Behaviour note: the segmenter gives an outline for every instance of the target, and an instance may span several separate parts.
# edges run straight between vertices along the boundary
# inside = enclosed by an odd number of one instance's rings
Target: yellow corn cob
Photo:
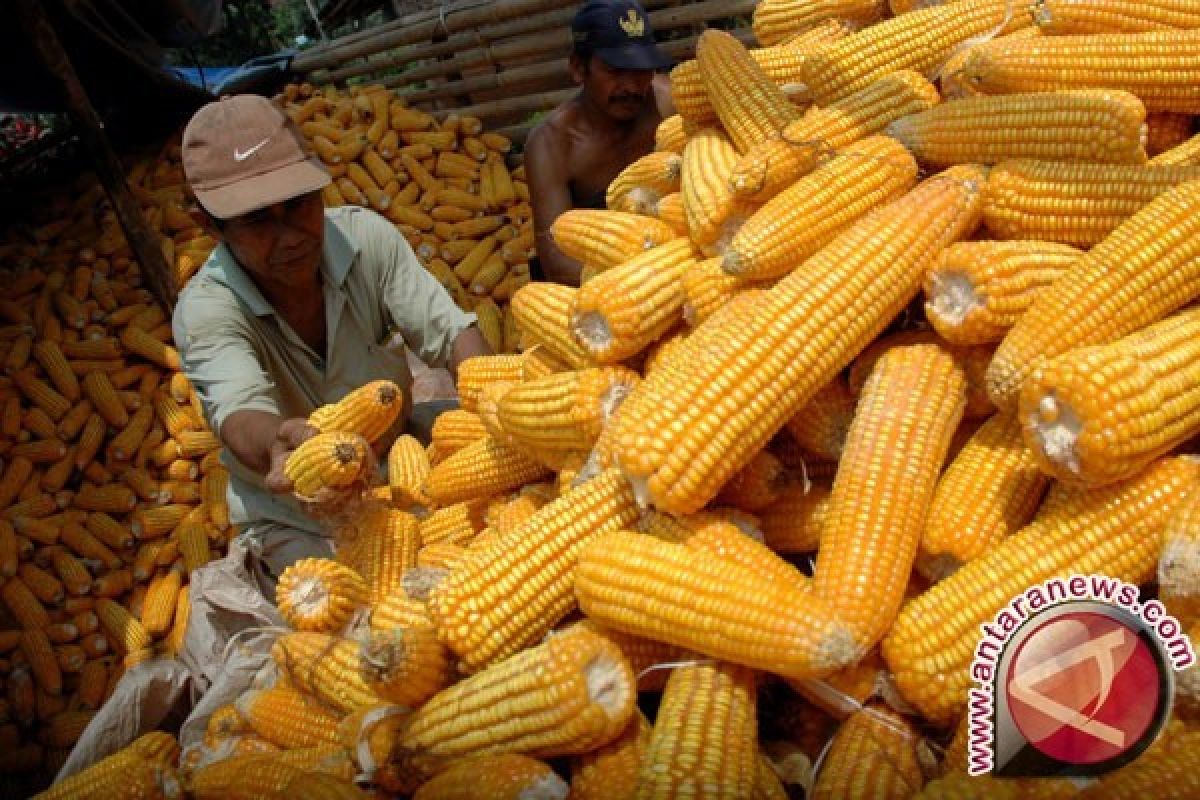
[[[831,487],[825,483],[794,483],[784,488],[775,502],[760,512],[761,524],[765,544],[778,553],[797,553],[812,552],[818,549],[823,528],[828,518],[832,492]]]
[[[887,707],[870,705],[857,712],[844,722],[837,732],[827,753],[824,757],[813,788],[813,797],[828,800],[847,798],[899,798],[910,797],[919,790],[924,781],[917,755],[918,734],[904,718]]]
[[[568,794],[568,786],[550,767],[538,760],[514,753],[470,758],[456,762],[422,785],[413,795],[413,800],[471,800],[482,797],[498,800],[519,800],[536,796],[548,800],[565,800]]]
[[[228,485],[229,473],[223,467],[217,466],[205,471],[201,482],[202,507],[207,511],[211,522],[218,530],[224,531],[230,528],[228,504],[226,494]]]
[[[879,20],[886,10],[886,3],[879,0],[822,0],[818,2],[795,3],[784,0],[764,0],[756,6],[753,16],[753,30],[757,41],[766,46],[793,42],[796,35],[835,20],[856,27],[869,25]]]
[[[640,711],[635,710],[633,717],[619,736],[604,746],[571,759],[570,770],[570,797],[579,800],[632,800],[637,790],[640,765],[649,744],[652,727]]]
[[[327,634],[308,632],[288,633],[277,639],[272,649],[272,658],[296,688],[313,696],[340,714],[383,702],[368,685],[359,657],[360,645],[357,641]]]
[[[477,318],[477,325],[481,334],[493,352],[501,353],[505,351],[502,313],[499,308],[491,298],[484,298],[473,307]]]
[[[191,505],[179,504],[171,504],[140,509],[134,513],[132,522],[130,527],[136,538],[143,540],[164,536],[172,532],[193,509]]]
[[[1022,385],[1018,416],[1038,467],[1062,482],[1092,487],[1131,477],[1161,455],[1192,437],[1200,426],[1200,400],[1193,389],[1200,378],[1200,356],[1193,339],[1200,312],[1186,310],[1110,344],[1077,349],[1049,361],[1036,369]]]
[[[116,436],[109,442],[109,451],[115,460],[130,460],[135,456],[139,447],[149,432],[154,420],[154,408],[147,405],[140,408],[133,414],[128,425]]]
[[[679,189],[679,180],[682,161],[678,154],[656,151],[633,161],[619,173],[609,185],[606,196],[607,209],[640,214],[652,214],[660,198]]]
[[[468,543],[484,527],[476,504],[458,503],[436,510],[422,519],[419,526],[422,545],[427,545],[445,542],[461,545]]]
[[[432,431],[432,442],[441,457],[447,456],[466,446],[487,436],[487,432],[477,414],[464,410],[451,410],[438,416],[434,423]],[[460,404],[462,401],[462,374],[460,365]]]
[[[295,630],[334,633],[342,630],[355,612],[367,602],[368,586],[361,576],[350,568],[330,559],[309,558],[300,560],[285,569],[280,576],[276,591],[276,603],[285,622]]]
[[[167,653],[177,656],[183,651],[185,638],[187,631],[191,608],[189,587],[185,585],[179,592],[176,599],[176,605],[172,627],[165,638],[164,643],[164,648]]]
[[[729,218],[735,214],[736,200],[730,187],[730,178],[739,158],[739,153],[730,139],[714,128],[705,128],[692,136],[684,150],[681,183],[685,216],[690,237],[697,247],[704,248],[718,241],[725,232],[724,227]]]
[[[451,682],[450,654],[439,641],[436,629],[431,623],[417,626],[393,627],[373,632],[363,644],[360,655],[361,668],[369,687],[384,700],[415,709]]]
[[[838,378],[817,392],[809,402],[786,423],[786,428],[798,444],[814,456],[823,460],[836,461],[840,459],[849,427],[854,415],[857,400],[844,381]]]
[[[938,474],[965,404],[965,378],[951,355],[931,344],[890,349],[876,364],[861,397],[839,466],[829,510],[821,531],[821,548],[814,573],[814,589],[855,633],[865,651],[887,631],[901,604]],[[874,465],[884,458],[902,460],[899,469],[882,472]]]
[[[324,744],[337,744],[338,721],[337,717],[311,697],[295,689],[277,687],[263,690],[250,689],[236,700],[236,708],[241,717],[261,737],[284,748],[303,748],[314,747]]]
[[[1035,0],[1032,6],[1034,21],[1045,33],[1059,34],[1130,33],[1159,30],[1192,29],[1200,28],[1200,11],[1184,0],[1142,0],[1136,3],[1125,0]]]
[[[150,333],[135,325],[129,325],[122,332],[119,338],[123,346],[130,352],[140,356],[165,369],[172,370],[177,370],[181,369],[179,354],[175,348],[150,335]]]
[[[363,480],[365,474],[371,465],[371,452],[367,441],[358,434],[333,432],[319,434],[307,440],[289,455],[284,470],[287,477],[293,484],[295,493],[307,497],[315,497],[319,491],[329,488],[345,488]]]
[[[927,518],[921,540],[921,555],[917,563],[923,574],[935,579],[945,577],[961,565],[977,558],[1028,523],[1035,512],[1050,479],[1038,470],[1036,460],[1021,440],[1021,422],[1013,415],[999,414],[985,422],[950,464],[939,481]]]
[[[385,379],[371,382],[351,392],[336,403],[322,406],[311,413],[308,418],[309,424],[325,433],[336,432],[357,434],[372,442],[380,438],[392,425],[404,409],[404,394],[397,385]]]
[[[1032,24],[1027,15],[1014,12],[1007,0],[984,0],[973,3],[953,3],[903,14],[850,35],[806,59],[803,70],[804,81],[814,102],[821,107],[866,87],[888,73],[908,69],[930,76],[940,69],[951,53],[965,42],[980,36],[1012,31]]]
[[[131,615],[128,610],[109,598],[102,597],[96,601],[95,610],[100,621],[101,626],[109,639],[117,643],[125,654],[132,654],[150,647],[151,639],[141,622]]]
[[[1136,95],[1150,112],[1162,111],[1194,114],[1200,112],[1200,88],[1197,84],[1196,54],[1200,49],[1200,30],[1072,36],[992,41],[973,48],[964,66],[965,77],[969,84],[984,93],[1041,92],[1065,89],[1101,88],[1128,91]],[[1087,69],[1079,69],[1080,64],[1089,65]]]
[[[415,438],[408,434],[397,437],[389,451],[388,460],[388,479],[392,501],[396,506],[403,508],[413,505],[429,505],[431,501],[422,493],[421,487],[431,468],[424,446]]]
[[[1053,487],[1032,523],[914,599],[905,607],[884,642],[883,652],[903,697],[930,720],[944,722],[963,709],[972,677],[968,667],[980,638],[979,628],[1022,591],[1052,577],[1099,573],[1138,585],[1152,577],[1160,549],[1160,539],[1170,518],[1200,475],[1200,464],[1186,458],[1164,459],[1131,480],[1092,491]]]
[[[412,715],[402,733],[389,765],[409,787],[451,762],[474,756],[520,753],[539,758],[586,753],[615,739],[627,725],[634,712],[636,689],[629,666],[615,645],[583,629],[558,634],[436,694]]]
[[[50,418],[56,422],[64,417],[71,408],[72,402],[38,377],[32,369],[25,369],[14,372],[11,377],[12,381],[26,398],[34,405],[46,413]],[[83,383],[85,391],[87,387],[87,377]],[[104,379],[103,373],[92,373],[100,376]]]
[[[999,341],[1032,303],[1037,294],[1075,265],[1083,253],[1068,245],[1038,241],[964,242],[947,247],[925,278],[926,315],[939,335],[953,344],[970,345]],[[985,220],[990,200],[985,199]],[[992,171],[993,176],[1004,166]],[[1143,166],[1129,169],[1146,170]]]
[[[630,403],[645,395],[637,418],[618,415],[614,420],[618,462],[643,497],[665,510],[684,514],[701,508],[736,470],[767,443],[771,436],[907,304],[939,251],[974,228],[979,216],[982,174],[978,168],[955,168],[931,179],[848,229],[775,287],[762,293],[717,342],[707,343],[704,357],[693,357],[687,343],[680,358],[689,364],[685,371],[650,374],[631,395]],[[835,337],[832,319],[839,320],[840,331]]]
[[[610,210],[572,209],[557,217],[551,227],[550,231],[555,243],[564,254],[586,266],[602,272],[623,263],[642,252],[666,243],[677,237],[677,233],[664,223],[647,218],[643,215]]]
[[[99,415],[111,426],[122,429],[128,424],[129,418],[128,413],[118,397],[115,389],[107,374],[98,371],[89,373],[83,377],[81,384],[84,394],[91,402]]]
[[[32,353],[35,358],[60,394],[73,403],[79,400],[81,392],[78,380],[69,365],[58,344],[50,340],[42,339],[33,345]]]
[[[1145,108],[1134,95],[1122,91],[1086,90],[958,98],[890,123],[885,131],[908,148],[923,165],[941,167],[961,163],[993,164],[1012,157],[1068,162],[1143,164],[1146,160],[1144,141]]]
[[[128,746],[130,752],[152,762],[170,766],[178,763],[180,748],[175,736],[163,731],[154,731],[142,735]]]
[[[1150,750],[1133,762],[1103,777],[1096,783],[1075,795],[1083,800],[1094,800],[1099,797],[1108,800],[1133,800],[1146,797],[1186,797],[1200,790],[1200,782],[1190,768],[1200,751],[1200,736],[1195,733],[1178,735],[1178,741],[1168,743],[1161,751]]]
[[[274,753],[256,747],[243,751],[234,750],[235,754],[220,761],[212,761],[193,771],[191,777],[190,794],[197,800],[220,800],[224,798],[254,798],[277,797],[294,780],[306,774],[303,768],[283,761]],[[254,742],[254,737],[243,737],[242,741]]]
[[[723,127],[738,150],[743,153],[752,146],[775,136],[788,124],[800,116],[800,112],[734,36],[718,29],[709,29],[700,36],[696,49],[696,62],[709,99]]]
[[[540,479],[548,473],[545,467],[519,451],[498,442],[489,436],[467,445],[438,463],[430,473],[423,489],[439,506],[488,497]]]
[[[1200,259],[1193,257],[1192,244],[1200,239],[1191,233],[1200,223],[1195,207],[1200,200],[1200,182],[1193,181],[1167,191],[1117,228],[1110,236],[1090,251],[1067,273],[1040,294],[1003,339],[987,371],[987,393],[1001,410],[1014,410],[1021,382],[1046,360],[1077,347],[1108,343],[1154,322],[1200,294]],[[1160,246],[1169,235],[1172,247]]]
[[[525,522],[501,534],[450,573],[433,591],[429,603],[443,641],[460,657],[463,668],[473,672],[506,657],[539,640],[573,606],[572,583],[579,550],[595,535],[631,525],[637,513],[631,492],[617,472],[611,470],[587,482],[540,509]]]
[[[515,355],[478,356],[467,359],[459,366],[457,374],[457,385],[460,407],[463,411],[472,412],[477,411],[479,396],[485,387],[494,383],[519,383],[525,379],[525,369],[522,357]]]
[[[1177,185],[1200,177],[1200,168],[1181,166],[1124,166],[1011,161],[999,165],[990,172],[985,199],[985,223],[990,231],[999,238],[1055,241],[1086,248],[1096,245],[1155,198]]]
[[[685,121],[683,116],[678,113],[664,119],[656,129],[655,140],[655,151],[670,152],[681,155],[688,135],[685,129]],[[698,72],[695,76],[698,85]],[[673,84],[672,88],[673,96],[675,90]],[[702,87],[695,87],[702,91]],[[676,108],[680,107],[676,102]]]
[[[777,458],[766,451],[762,451],[728,481],[717,496],[717,502],[745,511],[757,511],[774,503],[783,489],[790,482],[790,476],[783,464]]]
[[[61,582],[51,574],[31,563],[23,563],[19,568],[18,573],[21,579],[25,584],[42,603],[51,606],[59,606],[65,601],[65,591]]]
[[[746,667],[709,662],[675,668],[667,683],[652,733],[641,763],[635,797],[641,800],[703,796],[752,798],[758,770],[755,673]]]
[[[45,791],[36,795],[37,800],[72,800],[83,797],[119,797],[131,800],[155,800],[159,798],[181,796],[181,788],[173,769],[169,766],[146,759],[126,749],[118,752],[67,778],[56,783]]]
[[[798,266],[842,231],[870,211],[898,197],[916,185],[917,163],[895,140],[882,136],[872,136],[847,147],[823,166],[774,197],[747,220],[736,233],[724,255],[723,269],[744,280],[763,280],[781,277]]]
[[[152,636],[158,637],[167,633],[171,628],[177,604],[178,595],[181,589],[183,576],[181,570],[172,568],[162,573],[149,584],[141,613],[141,619],[146,632]]]
[[[576,295],[571,320],[572,332],[585,348],[601,364],[612,364],[632,356],[659,338],[678,322],[684,298],[680,282],[681,275],[695,264],[691,242],[681,238],[645,252],[587,282]]]
[[[1152,158],[1149,163],[1152,166],[1200,166],[1200,135],[1192,137],[1181,144]]]
[[[749,297],[757,293],[751,288],[769,285],[764,283],[747,283],[723,270],[723,258],[717,257],[704,260],[692,265],[682,273],[681,281],[684,297],[682,316],[685,323],[695,330],[711,317],[738,297]]]
[[[580,290],[557,284],[535,282],[524,286],[513,295],[510,308],[522,333],[522,339],[526,346],[541,345],[557,358],[573,369],[579,369],[594,365],[594,361],[585,349],[572,336],[570,328],[570,314]]]
[[[176,437],[178,458],[197,458],[221,447],[221,443],[211,431],[206,430],[202,431],[183,431]],[[169,460],[175,460],[175,456]]]
[[[53,696],[62,694],[62,672],[51,643],[44,629],[27,628],[20,633],[20,646],[39,690]]]
[[[189,410],[167,394],[161,394],[156,397],[153,405],[155,413],[167,432],[174,437],[178,437],[185,431],[202,429],[204,425]]]
[[[575,576],[575,595],[585,613],[605,626],[685,647],[710,656],[765,669],[795,678],[824,674],[845,663],[852,663],[860,654],[849,632],[840,627],[822,601],[816,598],[802,582],[765,581],[755,569],[713,555],[705,549],[658,540],[650,536],[620,532],[597,537],[583,549]]]
[[[359,575],[365,581],[368,591],[367,604],[374,605],[395,590],[405,572],[416,565],[416,556],[421,544],[417,520],[413,515],[386,507],[363,508],[350,524],[338,530],[337,540],[337,561]]]
[[[508,439],[518,448],[548,462],[549,466],[571,453],[586,453],[591,449],[607,421],[640,380],[637,374],[621,366],[559,373],[515,386],[505,392],[497,407],[497,420]]]
[[[1163,539],[1163,547],[1158,566],[1159,597],[1171,615],[1176,617],[1185,628],[1192,629],[1200,618],[1200,551],[1196,548],[1200,537],[1200,492],[1193,491],[1169,521]]]

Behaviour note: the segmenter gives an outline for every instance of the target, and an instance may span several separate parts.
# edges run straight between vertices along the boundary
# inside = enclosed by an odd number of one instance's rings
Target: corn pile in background
[[[511,298],[523,352],[469,360],[458,373],[462,409],[439,417],[428,449],[403,436],[390,447],[388,485],[367,490],[339,526],[337,559],[298,562],[281,579],[279,605],[292,629],[274,643],[274,675],[211,718],[205,744],[182,756],[182,784],[194,797],[301,796],[308,784],[345,797],[368,796],[349,784],[415,797],[669,798],[708,793],[730,798],[967,797],[1161,797],[1186,784],[1199,745],[1197,668],[1180,673],[1172,721],[1142,758],[1083,787],[1064,780],[967,778],[965,707],[978,628],[1025,588],[1056,575],[1101,573],[1155,589],[1185,630],[1196,630],[1200,460],[1180,454],[1200,429],[1200,315],[1185,308],[1200,295],[1200,192],[1192,118],[1200,109],[1200,16],[1179,4],[1095,0],[894,4],[888,19],[879,0],[766,0],[756,12],[757,51],[713,30],[671,78],[681,116],[663,122],[656,151],[613,182],[609,210],[569,212],[551,232],[588,270],[581,289],[534,282]],[[323,440],[292,465],[310,492],[344,493],[387,411],[376,386],[320,413]],[[125,776],[159,788],[173,776],[133,747],[79,782]],[[649,720],[633,702],[638,693],[660,693]]]
[[[510,171],[505,159],[512,145],[504,136],[484,131],[478,118],[450,115],[440,122],[430,114],[410,108],[383,86],[371,85],[342,90],[332,87],[317,89],[308,84],[292,84],[278,98],[335,180],[323,193],[327,207],[350,204],[373,208],[398,226],[427,270],[449,291],[457,305],[478,315],[481,332],[496,352],[516,351],[517,343],[508,303],[515,291],[529,282],[529,261],[535,254],[532,214],[523,166]]]
[[[42,212],[54,221],[37,226],[10,226],[0,247],[0,320],[0,399],[0,605],[0,677],[4,691],[0,704],[0,774],[27,773],[34,782],[49,782],[87,724],[127,668],[156,654],[171,654],[180,647],[188,613],[188,574],[223,551],[230,531],[218,442],[206,426],[193,390],[180,370],[167,315],[147,290],[98,182],[86,175],[72,191],[55,197]],[[187,203],[176,143],[134,165],[127,177],[150,225],[161,234],[163,250],[181,285],[207,257],[213,243],[183,210]]]

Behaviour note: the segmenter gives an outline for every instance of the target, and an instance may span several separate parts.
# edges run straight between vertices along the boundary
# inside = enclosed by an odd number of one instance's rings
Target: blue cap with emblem
[[[666,69],[675,63],[656,45],[644,8],[635,0],[588,0],[574,17],[571,28],[576,52],[582,55],[597,55],[609,66],[620,69],[645,70]]]

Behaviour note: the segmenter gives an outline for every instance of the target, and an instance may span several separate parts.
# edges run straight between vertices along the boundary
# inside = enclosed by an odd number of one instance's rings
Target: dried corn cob
[[[1016,157],[1049,161],[1127,164],[1143,164],[1146,160],[1144,141],[1145,108],[1134,95],[1122,91],[1088,90],[957,98],[916,114],[898,119],[888,125],[886,133],[906,146],[921,164],[938,168],[961,163],[992,164]]]
[[[1022,385],[1018,416],[1037,466],[1064,483],[1095,487],[1134,476],[1160,455],[1189,439],[1200,426],[1200,399],[1194,390],[1200,377],[1200,352],[1195,348],[1195,326],[1200,323],[1200,312],[1189,309],[1110,344],[1073,350],[1038,367]]]
[[[733,237],[722,264],[725,271],[744,280],[763,280],[781,277],[802,263],[841,232],[870,211],[899,197],[916,183],[918,165],[895,140],[882,136],[873,136],[850,145],[821,167],[774,197],[748,219]]]
[[[437,503],[442,506],[460,502],[486,498],[541,479],[548,473],[545,467],[517,450],[486,437],[464,447],[440,462],[430,472],[424,490]]]
[[[974,3],[956,3],[910,12],[872,26],[842,39],[806,60],[803,73],[813,101],[821,107],[864,88],[874,81],[898,70],[910,69],[929,76],[941,67],[951,53],[965,42],[980,36],[1012,31],[1032,24],[1027,16],[1014,12],[1007,0],[982,0]]]
[[[421,488],[430,471],[431,466],[424,447],[415,437],[407,434],[397,437],[389,451],[388,460],[388,480],[393,504],[402,508],[416,505],[426,506],[432,503],[422,492]]]
[[[395,626],[374,631],[363,644],[360,653],[360,667],[370,688],[380,697],[389,702],[415,709],[451,682],[450,654],[438,640],[437,632],[432,624],[400,627]]]
[[[613,420],[618,460],[641,497],[666,510],[684,514],[702,507],[729,477],[767,443],[772,435],[908,303],[940,249],[969,232],[978,221],[982,174],[977,168],[955,169],[933,178],[848,229],[772,289],[766,291],[711,348],[684,371],[650,374],[629,398],[642,413],[636,418],[619,415]],[[836,348],[829,316],[840,321],[854,319],[852,330],[842,328]],[[724,411],[715,414],[702,398],[711,391],[711,404],[719,394]],[[685,343],[681,360],[692,361],[691,348]]]
[[[974,47],[964,66],[965,77],[969,85],[987,94],[1093,88],[1128,91],[1137,96],[1150,112],[1200,113],[1200,87],[1196,56],[1200,48],[1200,30],[1010,39],[988,42]]]
[[[925,278],[926,315],[939,335],[953,344],[970,345],[999,341],[1030,306],[1037,294],[1075,265],[1083,253],[1067,245],[1038,241],[1018,242],[962,242],[947,247]],[[985,199],[985,219],[989,201]]]
[[[968,665],[979,642],[979,626],[989,620],[1015,596],[1049,578],[1098,572],[1136,585],[1152,577],[1166,524],[1200,474],[1200,464],[1184,458],[1163,460],[1130,481],[1091,491],[1053,487],[1035,519],[1027,526],[909,602],[884,641],[883,654],[905,699],[930,720],[946,722],[965,707],[971,676]]]
[[[847,798],[894,798],[911,797],[925,782],[917,756],[918,734],[905,719],[886,707],[872,705],[862,709],[845,721],[837,732],[817,774],[812,797],[827,800]]]
[[[1000,414],[986,421],[947,468],[939,482],[930,507],[921,540],[921,555],[917,563],[922,573],[933,579],[945,577],[961,565],[977,558],[1028,523],[1035,511],[1050,480],[1038,470],[1034,457],[1021,440],[1021,422],[1013,415]]]
[[[295,493],[307,497],[316,497],[322,489],[343,489],[363,480],[365,473],[371,465],[370,447],[364,438],[356,434],[332,432],[315,435],[306,441],[290,454],[284,468],[287,477],[293,484]]]
[[[284,748],[306,748],[326,744],[338,744],[338,718],[313,698],[295,689],[276,687],[262,690],[252,689],[242,694],[236,701],[237,712],[259,736]]]
[[[327,433],[336,432],[357,434],[371,442],[376,441],[389,429],[402,412],[405,400],[403,392],[392,381],[380,380],[371,382],[351,392],[336,403],[319,407],[309,415],[308,422],[319,431]]]
[[[1002,341],[987,371],[988,395],[1002,411],[1015,409],[1020,383],[1047,360],[1076,347],[1108,343],[1156,321],[1200,294],[1200,260],[1192,256],[1192,243],[1200,241],[1190,233],[1200,222],[1194,207],[1200,200],[1200,182],[1190,182],[1167,191],[1116,229],[1110,236],[1079,260],[1076,266],[1040,294]],[[1157,245],[1169,234],[1174,245],[1168,249]]]
[[[587,482],[540,509],[524,523],[502,534],[450,573],[433,591],[429,603],[443,641],[461,658],[463,666],[472,673],[539,640],[573,606],[572,581],[580,548],[599,534],[631,525],[637,513],[632,494],[618,473],[611,470]]]
[[[717,29],[708,29],[699,37],[696,48],[696,62],[709,99],[723,127],[738,150],[743,153],[754,145],[778,135],[785,126],[799,117],[801,113],[733,35]]]
[[[102,597],[96,601],[95,610],[99,618],[101,626],[109,638],[118,644],[124,654],[133,654],[149,648],[151,644],[150,636],[140,621],[130,614],[129,610],[108,598]]]
[[[608,627],[682,646],[700,653],[797,678],[825,674],[845,663],[853,663],[861,653],[849,632],[839,626],[828,609],[802,583],[766,582],[750,567],[712,555],[711,551],[659,540],[647,535],[619,532],[599,536],[583,549],[575,576],[575,594],[585,614]]]
[[[272,649],[272,659],[297,688],[312,695],[339,714],[345,714],[361,708],[379,704],[383,701],[368,685],[360,660],[360,644],[356,641],[322,633],[297,632],[286,634],[277,639]]]
[[[652,727],[640,711],[635,710],[633,717],[619,736],[607,744],[590,752],[572,758],[570,769],[570,796],[579,800],[633,800],[637,789],[640,765],[650,740]]]
[[[432,442],[441,457],[450,455],[466,446],[487,436],[487,431],[477,414],[463,410],[452,410],[439,415],[434,422],[432,433]],[[460,371],[460,393],[462,383]]]
[[[840,459],[850,424],[854,416],[857,399],[842,379],[837,378],[816,393],[811,400],[786,423],[787,430],[799,445],[814,456],[824,460],[836,461]]]
[[[366,584],[368,592],[367,604],[374,605],[397,589],[405,572],[416,565],[416,556],[421,544],[418,523],[414,515],[386,507],[370,507],[363,509],[345,526],[337,531],[337,561],[359,575]],[[346,593],[357,594],[354,588],[346,588]],[[353,581],[347,577],[348,584]]]
[[[479,797],[493,798],[497,800],[518,800],[535,797],[546,800],[565,800],[570,787],[546,765],[538,760],[514,753],[470,758],[455,763],[426,782],[413,794],[413,800],[472,800]]]
[[[619,173],[609,185],[606,196],[606,205],[609,210],[641,214],[652,214],[660,198],[678,190],[682,159],[678,154],[666,152],[653,152],[633,161]]]
[[[523,358],[518,355],[493,355],[475,357],[464,360],[457,371],[457,387],[459,395],[460,408],[464,411],[473,412],[477,410],[479,396],[487,385],[495,383],[519,383],[525,379],[525,370]]]
[[[820,483],[807,484],[796,482],[786,487],[774,503],[760,512],[764,543],[773,550],[780,553],[800,553],[816,551],[819,547],[821,534],[829,514],[832,490],[828,484]]]
[[[1157,197],[1179,184],[1200,178],[1200,168],[1177,166],[1131,166],[1010,161],[999,165],[990,172],[985,193],[984,221],[989,231],[999,239],[1039,239],[1089,248],[1099,243],[1119,226]]]
[[[1200,11],[1184,0],[1140,0],[1136,3],[1125,0],[1035,0],[1032,9],[1035,23],[1046,33],[1055,34],[1131,33],[1159,30],[1191,29],[1200,28]]]
[[[669,678],[640,769],[635,797],[639,800],[701,796],[752,798],[758,767],[755,673],[746,667],[705,661],[697,664],[677,666]]]
[[[583,629],[558,634],[438,693],[414,713],[402,733],[390,765],[410,786],[452,761],[473,756],[519,753],[542,758],[587,752],[614,740],[624,729],[634,713],[636,690],[630,668],[617,648],[608,641]]]
[[[181,788],[173,769],[169,766],[146,759],[126,749],[118,752],[67,778],[56,783],[50,788],[35,796],[40,800],[73,800],[80,797],[120,797],[132,800],[152,800],[159,798],[180,796]]]
[[[739,158],[738,152],[730,139],[716,129],[706,128],[690,137],[684,152],[681,183],[685,216],[691,241],[701,249],[710,247],[729,234],[726,226],[730,219],[743,217],[746,209],[740,209],[730,186],[730,178]]]
[[[342,630],[355,612],[366,604],[368,596],[368,586],[361,576],[351,568],[330,559],[309,558],[298,561],[282,571],[276,589],[276,603],[285,622],[296,630],[332,633]]]
[[[1149,164],[1153,166],[1200,166],[1200,135],[1192,137],[1185,142],[1151,159]]]
[[[661,336],[679,321],[683,300],[680,278],[684,272],[695,265],[692,244],[683,237],[649,250],[589,280],[576,294],[571,319],[571,329],[576,338],[598,363],[614,364],[636,354]]]
[[[571,368],[579,369],[594,365],[594,361],[584,348],[575,340],[570,331],[570,315],[579,290],[567,286],[538,282],[525,285],[513,295],[510,308],[522,333],[524,346],[541,345]]]
[[[880,0],[822,0],[818,2],[797,3],[786,0],[764,0],[755,7],[753,18],[753,29],[756,39],[765,46],[791,42],[794,36],[832,20],[836,20],[855,27],[866,26],[879,20],[886,10],[886,4]]]

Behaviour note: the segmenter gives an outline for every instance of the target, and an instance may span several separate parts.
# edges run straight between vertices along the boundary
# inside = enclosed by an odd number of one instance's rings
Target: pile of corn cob
[[[196,797],[301,795],[307,785],[357,798],[351,775],[382,791],[418,797],[784,797],[790,783],[814,797],[1159,797],[1193,786],[1200,680],[1185,671],[1171,722],[1143,757],[1083,788],[1065,780],[967,778],[965,708],[978,627],[1026,587],[1057,575],[1099,572],[1156,589],[1186,630],[1195,628],[1200,462],[1180,454],[1200,428],[1200,316],[1182,309],[1200,295],[1200,141],[1187,138],[1200,103],[1200,15],[1182,3],[1109,0],[974,0],[914,10],[894,0],[888,20],[879,0],[767,1],[756,12],[757,51],[713,31],[671,76],[680,116],[663,122],[657,153],[634,164],[609,189],[610,211],[569,212],[553,228],[556,243],[587,266],[582,288],[528,284],[511,301],[523,352],[468,361],[459,372],[460,410],[439,417],[429,449],[401,436],[389,452],[388,486],[369,490],[337,530],[338,558],[297,563],[280,581],[279,607],[292,629],[275,642],[273,677],[211,718],[205,746],[184,756],[183,786]],[[373,385],[312,420],[322,433],[292,466],[308,495],[362,484],[369,442],[390,414]],[[97,767],[96,780],[136,777],[124,762]],[[652,722],[634,704],[638,693],[662,693]]]
[[[39,211],[53,222],[10,227],[0,247],[0,369],[0,602],[4,619],[0,626],[0,771],[8,788],[18,793],[15,774],[25,775],[26,787],[48,783],[126,669],[158,653],[169,654],[179,649],[188,615],[187,575],[223,549],[230,531],[225,496],[227,473],[218,461],[218,445],[179,366],[167,315],[148,292],[99,184],[89,175],[71,190],[48,200]],[[150,225],[160,233],[163,250],[181,285],[205,259],[214,244],[183,209],[187,204],[177,138],[159,154],[137,160],[126,177]]]
[[[383,86],[369,85],[343,90],[293,83],[278,98],[335,180],[323,193],[327,207],[351,204],[373,208],[398,226],[427,270],[446,288],[460,307],[478,314],[481,331],[495,352],[516,351],[516,334],[507,305],[515,291],[529,282],[529,260],[535,255],[532,216],[523,166],[510,171],[505,159],[512,146],[505,136],[484,131],[478,118],[451,115],[440,122],[430,114],[410,108]]]

